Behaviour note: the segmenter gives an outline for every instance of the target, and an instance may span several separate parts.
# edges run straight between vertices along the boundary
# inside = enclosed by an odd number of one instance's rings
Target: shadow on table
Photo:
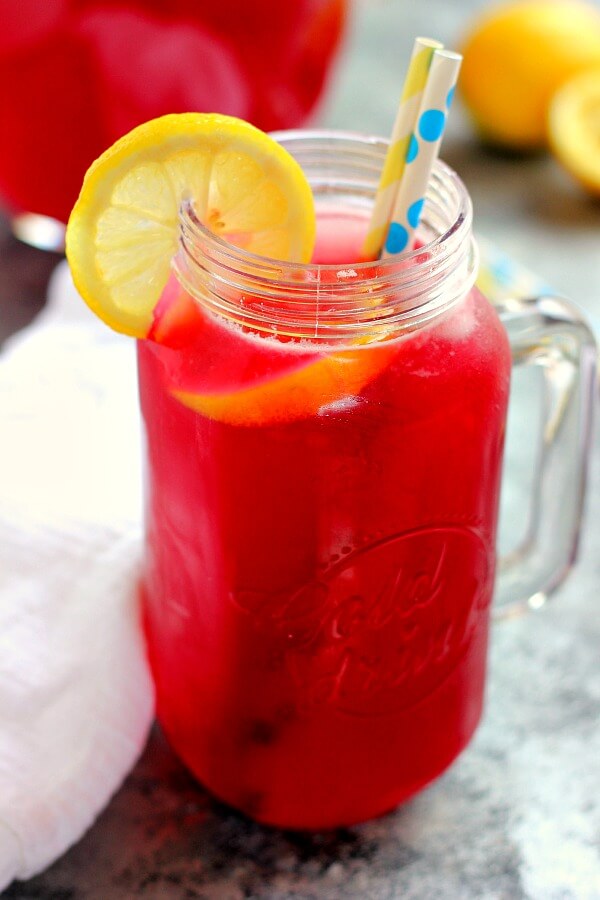
[[[548,152],[522,153],[509,152],[485,145],[473,138],[460,138],[445,142],[442,157],[459,175],[466,184],[473,197],[477,222],[479,210],[491,215],[493,205],[499,217],[508,216],[517,226],[523,216],[551,228],[567,228],[574,232],[597,227],[600,222],[600,198],[590,196],[564,171]],[[498,185],[503,185],[505,190],[502,200],[503,208],[498,208]]]
[[[21,242],[13,236],[6,216],[0,209],[0,347],[8,336],[26,326],[44,305],[48,282],[53,270],[62,258],[61,254],[37,249]]]
[[[8,900],[75,900],[105,897],[110,900],[140,896],[147,898],[191,897],[228,899],[242,897],[269,896],[294,896],[322,898],[356,880],[367,862],[371,879],[374,867],[400,869],[417,859],[420,854],[390,834],[385,848],[385,818],[365,826],[314,834],[290,832],[259,825],[210,797],[191,777],[170,750],[159,729],[155,728],[142,759],[91,831],[46,873],[24,883],[15,882],[3,896]],[[393,815],[402,816],[411,804]]]

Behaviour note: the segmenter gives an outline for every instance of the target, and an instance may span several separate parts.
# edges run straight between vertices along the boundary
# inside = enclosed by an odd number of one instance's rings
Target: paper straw
[[[419,37],[415,39],[411,57],[390,142],[378,188],[366,238],[363,246],[361,255],[365,260],[377,258],[381,251],[388,229],[400,180],[404,171],[410,140],[414,130],[434,50],[443,47],[441,42]]]
[[[449,110],[462,59],[461,55],[447,50],[435,49],[426,85],[422,95],[420,108],[403,175],[397,191],[390,223],[382,253],[383,257],[396,255],[412,247],[415,232],[418,226],[433,165],[438,156]]]

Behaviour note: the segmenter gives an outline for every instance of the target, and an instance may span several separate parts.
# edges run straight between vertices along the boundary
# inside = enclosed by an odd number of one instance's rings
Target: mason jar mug
[[[416,249],[400,258],[358,262],[386,146],[382,140],[338,133],[289,131],[276,136],[301,163],[314,191],[318,224],[315,256],[309,265],[277,262],[230,246],[203,228],[190,205],[182,207],[180,247],[169,286],[160,342],[139,342],[140,395],[146,439],[146,550],[143,583],[144,619],[162,726],[177,753],[202,783],[218,797],[260,821],[286,827],[321,828],[355,823],[391,809],[438,776],[467,744],[481,716],[492,596],[508,611],[540,603],[567,572],[576,546],[586,462],[595,351],[590,331],[569,302],[546,296],[493,308],[476,287],[477,261],[469,196],[459,178],[440,161],[433,170]],[[525,545],[497,570],[496,530],[512,363],[538,366],[544,378],[542,446],[534,497],[537,525]]]

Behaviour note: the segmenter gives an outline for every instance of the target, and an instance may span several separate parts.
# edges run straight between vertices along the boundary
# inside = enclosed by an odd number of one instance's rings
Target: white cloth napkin
[[[141,542],[140,440],[133,341],[117,336],[95,319],[77,296],[64,262],[52,276],[47,307],[31,326],[9,341],[0,356],[0,891],[15,878],[26,879],[50,864],[84,833],[132,768],[145,743],[153,714],[153,690],[145,656],[136,598]]]

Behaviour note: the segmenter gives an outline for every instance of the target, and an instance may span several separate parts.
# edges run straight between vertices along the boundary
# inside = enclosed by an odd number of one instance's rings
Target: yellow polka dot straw
[[[412,247],[415,233],[420,220],[433,164],[438,157],[450,106],[462,59],[460,54],[437,48],[433,54],[426,85],[422,96],[415,129],[410,138],[402,177],[396,195],[389,227],[381,255],[385,257],[396,255]]]
[[[427,38],[417,37],[415,41],[400,100],[399,106],[390,141],[390,147],[386,157],[366,238],[362,250],[362,257],[367,260],[376,259],[379,255],[387,233],[398,187],[406,162],[406,157],[410,139],[414,130],[434,50],[444,47],[440,42]]]

